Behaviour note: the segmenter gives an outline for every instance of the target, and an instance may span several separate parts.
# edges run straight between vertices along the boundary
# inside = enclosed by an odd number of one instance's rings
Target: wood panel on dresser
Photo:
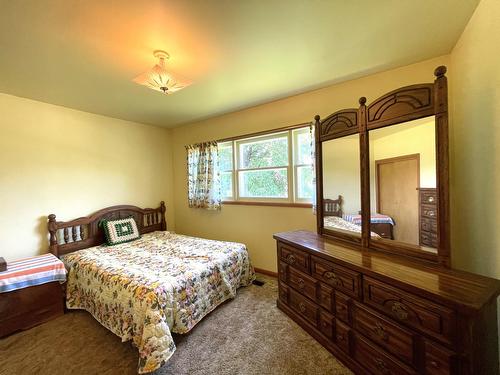
[[[446,374],[473,375],[499,375],[497,316],[496,298],[500,292],[500,281],[481,276],[380,253],[366,252],[345,246],[310,231],[296,231],[274,234],[277,243],[279,280],[278,307],[287,314],[357,374],[421,374],[442,375]]]

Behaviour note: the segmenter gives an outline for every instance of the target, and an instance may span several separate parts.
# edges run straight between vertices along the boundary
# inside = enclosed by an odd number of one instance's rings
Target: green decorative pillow
[[[133,217],[128,217],[128,218],[113,220],[107,220],[105,219],[101,220],[99,224],[103,227],[106,239],[107,245],[114,245],[118,244],[132,241],[141,237],[138,230],[137,225]]]

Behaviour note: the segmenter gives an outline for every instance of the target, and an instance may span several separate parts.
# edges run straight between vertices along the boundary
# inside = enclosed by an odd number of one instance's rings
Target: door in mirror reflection
[[[356,134],[323,142],[322,147],[323,193],[323,228],[329,230],[345,233],[361,237],[361,217],[360,170],[359,147],[359,135]]]
[[[437,213],[435,124],[433,116],[425,118],[374,130],[369,131],[370,149],[370,169],[371,203],[372,210],[370,227],[372,232],[377,234],[371,238],[376,240],[385,239],[413,245],[425,251],[435,252],[437,247]]]

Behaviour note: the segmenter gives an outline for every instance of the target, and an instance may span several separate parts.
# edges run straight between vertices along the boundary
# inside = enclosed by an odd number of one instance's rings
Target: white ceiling
[[[449,53],[476,7],[478,0],[357,0],[194,0],[190,1],[84,0],[0,0],[0,92],[33,99],[118,118],[169,127],[177,126],[365,75]],[[152,67],[156,62],[151,54],[156,49],[164,49],[172,55],[167,67],[194,81],[193,85],[172,95],[167,96],[134,83],[130,80]]]

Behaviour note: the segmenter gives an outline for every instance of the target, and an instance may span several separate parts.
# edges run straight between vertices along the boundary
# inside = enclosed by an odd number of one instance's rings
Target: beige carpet
[[[239,289],[237,297],[219,307],[200,322],[188,335],[175,335],[177,350],[166,365],[154,373],[154,375],[231,375],[235,374],[250,375],[283,374],[292,375],[323,374],[352,374],[325,349],[276,307],[277,285],[274,279],[259,275],[259,279],[267,281],[263,287],[253,286]],[[120,339],[104,328],[87,313],[82,311],[73,311],[59,318],[27,331],[16,334],[0,340],[0,375],[59,374],[84,375],[97,374],[135,374],[138,358],[137,351],[128,343],[121,343]]]

